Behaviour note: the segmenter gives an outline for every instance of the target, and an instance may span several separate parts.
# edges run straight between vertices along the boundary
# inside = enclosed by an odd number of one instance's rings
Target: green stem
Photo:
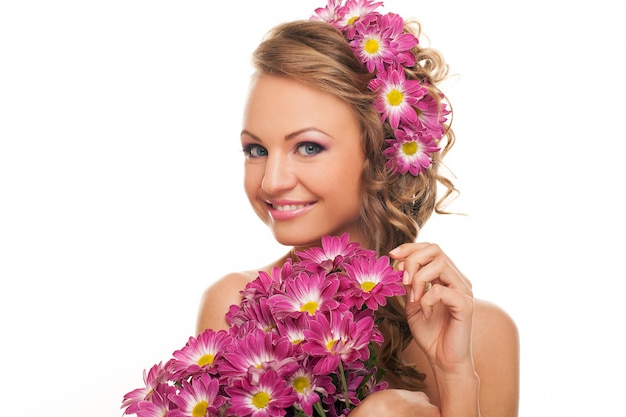
[[[347,409],[351,409],[351,403],[350,403],[348,390],[346,377],[343,368],[341,360],[339,363],[339,369],[342,387],[344,392],[345,401],[346,407]]]
[[[320,417],[326,417],[326,414],[321,403],[321,400],[320,400],[313,405],[316,411],[318,412],[319,416]]]

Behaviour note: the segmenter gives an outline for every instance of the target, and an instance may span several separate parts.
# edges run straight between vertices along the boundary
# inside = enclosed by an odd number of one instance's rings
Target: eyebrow
[[[321,130],[313,127],[307,127],[309,128],[304,128],[291,133],[286,136],[284,139],[288,141],[293,139],[303,133],[311,131],[321,133],[330,138],[332,138],[332,136]],[[259,142],[263,142],[262,141],[259,137],[244,129],[244,130],[241,131],[241,135],[245,134],[250,136],[254,139]]]

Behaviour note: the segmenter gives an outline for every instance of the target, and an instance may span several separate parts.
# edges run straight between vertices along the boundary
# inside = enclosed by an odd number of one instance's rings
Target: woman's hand
[[[368,395],[349,415],[351,417],[369,417],[373,416],[380,417],[440,417],[439,409],[429,401],[428,397],[423,392],[416,392],[398,389],[385,389]]]
[[[474,373],[471,349],[471,341],[473,310],[473,295],[470,282],[456,267],[443,251],[437,245],[428,243],[408,243],[399,246],[390,252],[391,258],[397,261],[397,268],[404,271],[403,283],[407,291],[406,302],[406,314],[414,339],[427,356],[437,377],[458,376],[466,376]]]

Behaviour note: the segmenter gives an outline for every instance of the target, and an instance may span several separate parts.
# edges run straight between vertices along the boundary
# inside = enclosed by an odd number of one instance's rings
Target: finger
[[[403,284],[407,285],[411,283],[418,272],[428,265],[432,264],[438,266],[442,280],[448,285],[465,287],[471,290],[472,286],[470,281],[460,271],[452,261],[441,249],[437,244],[427,243],[407,243],[399,246],[390,252],[390,257],[398,259],[396,265],[399,270],[404,270],[403,279]]]
[[[407,243],[397,247],[389,253],[390,258],[394,259],[398,268],[408,272],[409,275],[413,275],[419,268],[423,264],[427,263],[428,259],[423,256],[419,256],[419,253],[429,245],[425,243]]]
[[[453,318],[461,321],[472,318],[474,302],[471,295],[461,293],[443,285],[435,284],[428,290],[420,300],[421,311],[425,320],[428,320],[432,315],[436,305],[441,304],[445,306]]]
[[[425,293],[432,287],[432,283],[428,283],[426,284],[425,284],[423,289],[420,293],[419,291],[416,295],[416,292],[413,286],[414,285],[405,285],[405,290],[406,298],[409,303],[416,303],[419,301],[418,296],[420,299],[423,295]]]
[[[436,285],[446,287],[465,295],[473,296],[472,291],[458,275],[457,271],[449,267],[443,259],[436,259],[436,260],[420,268],[416,274],[412,276],[409,283],[411,289],[406,293],[411,295],[410,302],[419,302],[422,297],[432,286]]]
[[[405,258],[417,250],[422,249],[430,244],[426,242],[413,242],[411,243],[405,243],[398,246],[390,251],[389,255],[392,259],[396,259],[396,260]]]
[[[408,272],[410,276],[414,275],[421,267],[428,264],[434,260],[441,257],[448,258],[438,245],[429,243],[408,243],[399,246],[390,252],[390,256],[402,263],[403,267],[402,269]]]

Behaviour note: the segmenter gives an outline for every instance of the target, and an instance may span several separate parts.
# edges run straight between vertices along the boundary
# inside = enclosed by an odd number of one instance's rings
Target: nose
[[[290,163],[289,158],[278,153],[272,153],[267,157],[264,174],[261,186],[263,190],[270,195],[276,195],[283,191],[293,188],[297,182],[293,164]]]

